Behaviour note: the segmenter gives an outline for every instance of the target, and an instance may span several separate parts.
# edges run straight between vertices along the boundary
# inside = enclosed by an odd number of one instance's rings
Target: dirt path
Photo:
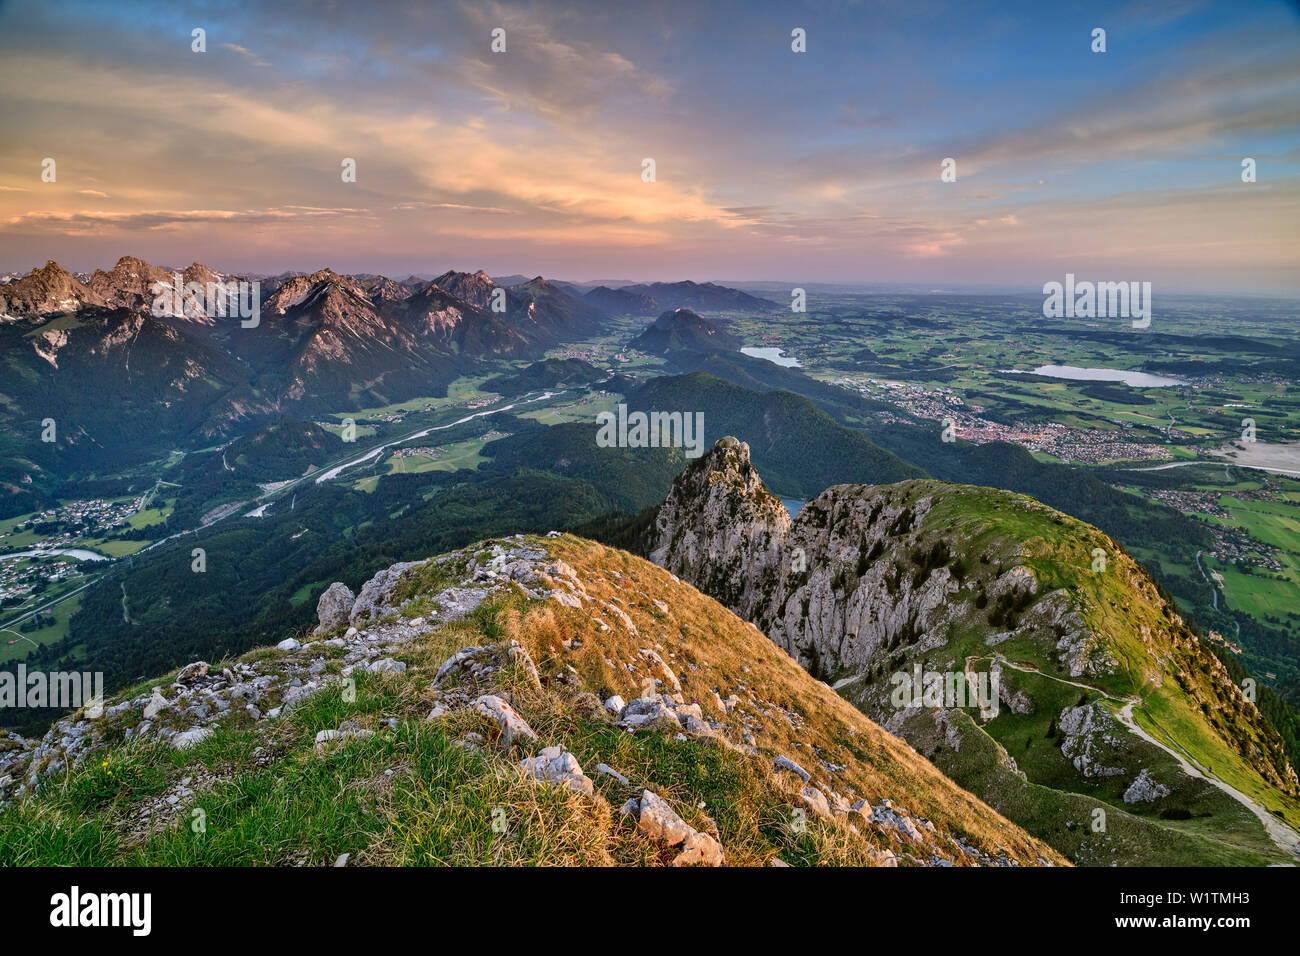
[[[1134,701],[1130,701],[1116,713],[1120,721],[1137,736],[1167,752],[1177,760],[1182,770],[1188,775],[1205,780],[1227,793],[1257,816],[1278,848],[1296,859],[1300,859],[1300,834],[1272,815],[1262,804],[1223,781],[1211,772],[1205,771],[1192,762],[1191,758],[1155,739],[1138,725],[1132,715]]]
[[[1204,780],[1222,790],[1249,810],[1260,820],[1270,838],[1280,850],[1295,859],[1300,861],[1300,834],[1274,816],[1258,801],[1236,789],[1210,772],[1197,766],[1188,755],[1154,738],[1140,727],[1131,714],[1134,704],[1142,703],[1141,699],[1117,698],[1089,685],[1053,676],[1037,669],[1017,665],[998,655],[986,658],[976,657],[966,658],[966,670],[975,660],[993,660],[1005,667],[1097,693],[1111,701],[1124,702],[1124,706],[1117,711],[1117,716],[1122,724],[1140,738],[1171,755],[1187,775]]]

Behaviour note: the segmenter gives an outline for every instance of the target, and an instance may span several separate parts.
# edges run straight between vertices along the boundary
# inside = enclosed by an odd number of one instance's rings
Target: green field
[[[340,420],[351,418],[357,421],[383,416],[422,411],[435,411],[464,404],[474,400],[499,398],[497,394],[480,391],[477,387],[493,375],[484,374],[476,376],[464,376],[449,383],[446,397],[419,396],[395,404],[352,411],[333,413],[333,417]],[[363,433],[358,424],[358,436]]]
[[[47,612],[43,612],[43,616],[52,616],[55,620],[55,624],[34,631],[24,632],[19,629],[22,639],[18,635],[7,630],[0,633],[4,639],[0,643],[0,664],[25,659],[32,650],[32,643],[39,645],[49,644],[61,639],[67,635],[68,620],[79,610],[81,596],[78,595],[61,602]],[[15,607],[4,610],[2,619],[7,620],[14,616]],[[80,581],[77,586],[86,582]]]
[[[1225,588],[1231,606],[1255,617],[1282,617],[1300,611],[1300,555],[1296,551],[1300,538],[1300,519],[1295,510],[1280,503],[1257,501],[1244,501],[1224,495],[1219,503],[1230,511],[1233,518],[1225,523],[1216,518],[1210,519],[1242,528],[1254,538],[1279,549],[1276,555],[1282,566],[1281,572],[1257,568],[1246,574],[1234,564],[1220,561],[1209,562],[1223,575]]]
[[[389,474],[416,474],[433,471],[454,471],[462,469],[476,469],[483,460],[481,452],[486,442],[481,439],[475,439],[437,447],[438,457],[421,454],[403,456],[391,455],[386,462]]]
[[[566,424],[576,422],[594,424],[596,414],[602,411],[613,411],[622,399],[618,394],[603,394],[595,392],[588,392],[578,401],[520,413],[519,417],[532,419],[546,425]]]

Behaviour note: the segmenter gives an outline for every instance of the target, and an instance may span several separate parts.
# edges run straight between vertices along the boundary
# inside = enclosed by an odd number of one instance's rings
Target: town
[[[950,388],[867,378],[846,378],[833,379],[832,384],[875,398],[889,401],[911,417],[955,425],[956,437],[979,444],[1000,441],[1017,444],[1033,452],[1042,452],[1067,463],[1106,464],[1121,461],[1165,461],[1174,457],[1168,448],[1154,443],[1126,440],[1122,435],[1132,426],[1125,423],[1116,430],[1071,428],[1055,422],[1032,422],[1008,425],[980,417],[985,408],[976,404],[968,404]],[[887,412],[877,412],[884,422],[906,422],[904,417]]]

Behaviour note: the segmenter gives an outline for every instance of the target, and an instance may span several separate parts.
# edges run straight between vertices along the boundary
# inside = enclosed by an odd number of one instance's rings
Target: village
[[[950,388],[872,379],[840,378],[831,383],[873,398],[890,401],[914,418],[954,425],[956,437],[978,444],[1001,441],[1017,444],[1032,452],[1041,452],[1065,462],[1087,464],[1106,464],[1119,461],[1163,461],[1174,458],[1169,449],[1156,443],[1127,440],[1123,432],[1132,426],[1125,424],[1117,430],[1071,428],[1055,422],[1029,422],[1010,426],[981,417],[983,406],[967,403]],[[886,422],[907,422],[903,416],[878,411],[877,416]]]
[[[144,506],[145,496],[125,501],[113,501],[97,498],[72,501],[36,513],[7,532],[0,532],[0,551],[31,547],[44,549],[74,546],[86,538],[103,536],[127,526],[129,519]],[[10,540],[22,536],[21,544],[10,544]],[[40,535],[39,540],[32,541],[29,534]]]

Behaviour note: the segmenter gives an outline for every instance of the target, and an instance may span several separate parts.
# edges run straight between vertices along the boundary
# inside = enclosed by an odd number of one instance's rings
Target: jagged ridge
[[[1100,531],[1017,493],[924,480],[879,486],[836,485],[805,505],[793,523],[753,470],[747,445],[727,438],[682,474],[656,516],[652,559],[728,604],[817,676],[833,682],[853,703],[925,752],[957,780],[1079,862],[1263,862],[1296,854],[1296,833],[1274,818],[1300,819],[1296,775],[1285,756],[1281,739],[1135,561]],[[1004,712],[992,720],[962,708],[896,705],[894,675],[912,673],[917,665],[932,673],[997,673]],[[1090,830],[1089,813],[1107,808],[1120,835]],[[1208,839],[1197,824],[1178,834],[1174,820],[1216,818],[1217,828]],[[1240,802],[1203,777],[1219,777],[1248,798]],[[1181,751],[1176,759],[1147,737]]]

